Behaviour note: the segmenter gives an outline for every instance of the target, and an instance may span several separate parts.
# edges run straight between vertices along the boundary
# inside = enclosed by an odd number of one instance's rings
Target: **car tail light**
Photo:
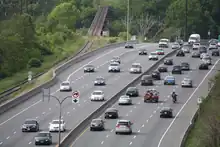
[[[115,127],[119,128],[121,126],[119,124]]]

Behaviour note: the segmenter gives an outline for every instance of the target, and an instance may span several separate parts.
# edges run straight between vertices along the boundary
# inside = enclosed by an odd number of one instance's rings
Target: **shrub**
[[[28,68],[34,67],[35,68],[39,68],[42,64],[42,63],[39,59],[35,58],[31,58],[28,63]]]
[[[110,43],[116,43],[117,42],[117,38],[113,38],[108,41]]]

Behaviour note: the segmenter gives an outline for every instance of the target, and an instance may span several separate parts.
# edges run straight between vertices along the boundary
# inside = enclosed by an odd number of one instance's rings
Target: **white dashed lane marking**
[[[138,134],[140,131],[141,130],[138,130]]]
[[[2,143],[4,142],[0,142],[0,145],[4,144]]]
[[[133,138],[134,140],[136,138],[136,134]]]
[[[100,143],[103,144],[105,142],[103,141]]]
[[[154,115],[150,115],[150,118],[154,117],[152,116]]]
[[[129,145],[132,145],[132,142],[130,142]]]
[[[10,137],[9,135],[6,139],[8,140]]]
[[[15,132],[12,133],[15,134],[16,134],[16,130]]]
[[[32,142],[29,142],[30,145]]]

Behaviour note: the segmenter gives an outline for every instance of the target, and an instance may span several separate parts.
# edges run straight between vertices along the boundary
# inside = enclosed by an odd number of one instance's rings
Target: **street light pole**
[[[129,17],[130,13],[130,0],[127,0],[127,43],[129,39],[129,25],[130,17],[129,19],[130,15]]]
[[[188,31],[188,15],[187,17],[188,13],[188,0],[185,0],[185,38],[184,36],[185,40],[186,41],[187,41]]]

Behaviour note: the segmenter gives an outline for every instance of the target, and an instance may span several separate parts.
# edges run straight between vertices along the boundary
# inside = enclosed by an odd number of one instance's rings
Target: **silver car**
[[[132,101],[130,97],[126,95],[124,95],[120,97],[118,103],[120,105],[131,105],[132,103]]]
[[[181,50],[185,53],[190,53],[190,49],[187,47],[183,46],[183,48]]]
[[[216,49],[218,49],[218,47],[217,43],[210,43],[209,46],[209,50]]]
[[[189,78],[184,78],[182,82],[181,81],[181,86],[184,87],[193,87],[192,80]]]
[[[204,57],[203,59],[202,57],[202,61],[207,64],[210,65],[212,64],[211,60],[212,59],[208,57]]]
[[[120,66],[118,62],[113,62],[109,65],[108,70],[108,72],[120,72]]]
[[[133,63],[130,69],[130,73],[141,73],[142,72],[142,68],[140,64],[141,63]]]
[[[125,133],[128,134],[132,134],[132,127],[133,123],[129,120],[118,120],[116,126],[115,130],[115,134]]]
[[[180,44],[176,42],[172,45],[172,49],[179,49],[180,48]]]
[[[97,85],[105,85],[106,83],[105,84],[105,79],[102,77],[97,77],[95,81],[94,82],[95,87]]]

